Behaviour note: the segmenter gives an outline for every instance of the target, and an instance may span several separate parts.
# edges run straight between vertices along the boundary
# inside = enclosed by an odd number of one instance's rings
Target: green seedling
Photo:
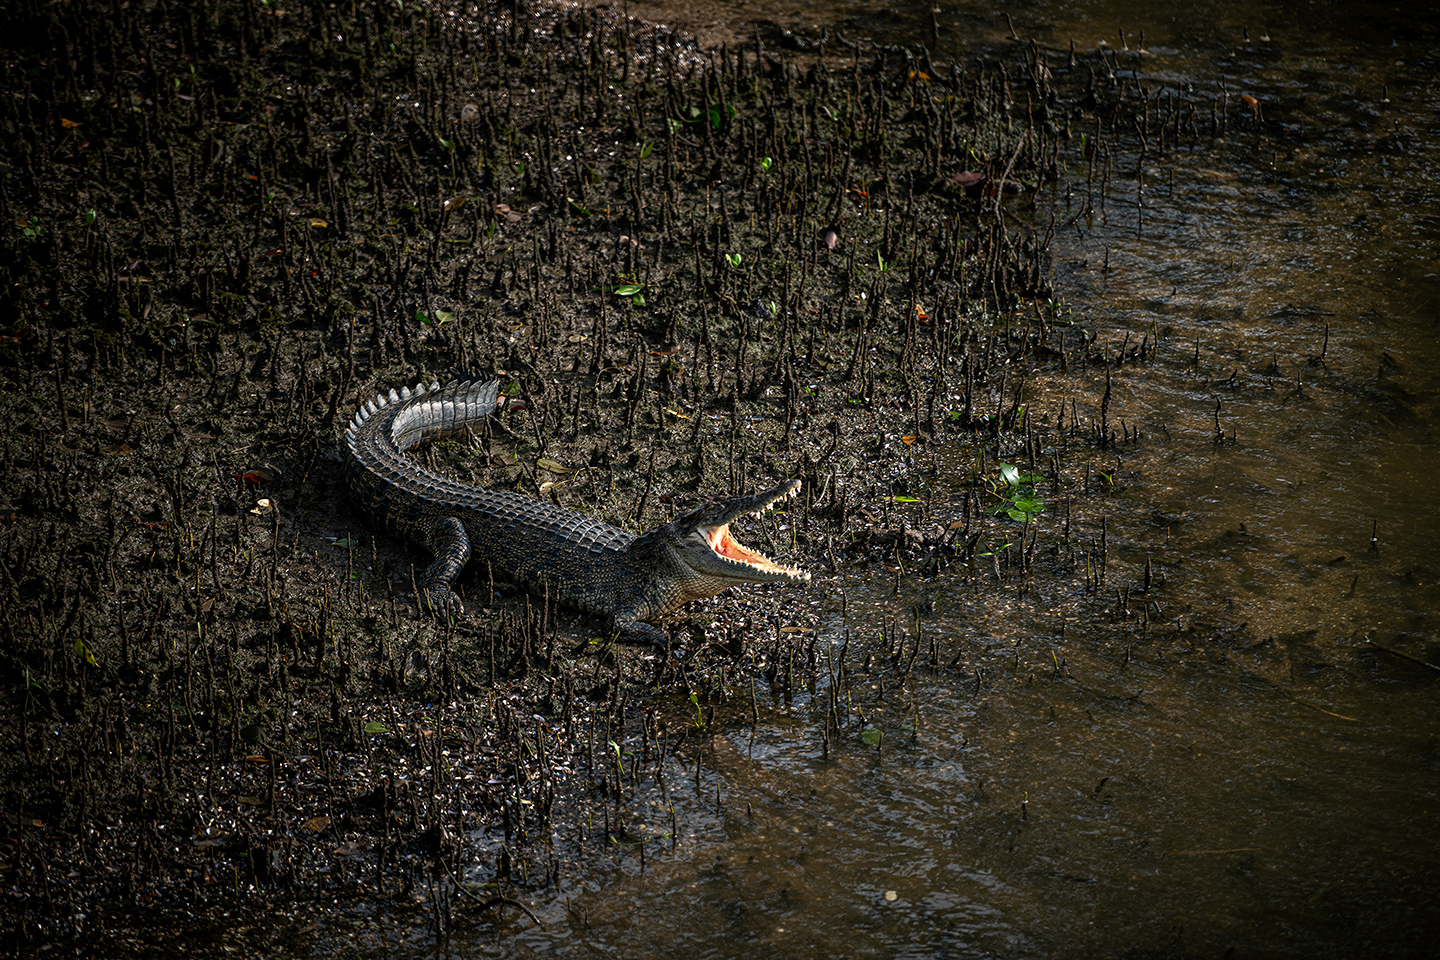
[[[605,292],[613,293],[618,296],[630,299],[631,303],[639,307],[644,307],[646,302],[642,292],[645,285],[621,278],[623,282],[609,288],[605,288]]]
[[[1024,473],[1015,465],[1001,463],[999,480],[990,482],[991,493],[1001,501],[990,509],[992,514],[1004,514],[1019,522],[1028,523],[1046,509],[1045,503],[1035,490],[1035,486],[1043,481],[1044,477],[1033,473]]]
[[[422,324],[440,327],[455,320],[457,315],[451,311],[436,309],[432,314],[428,316],[422,311],[417,311],[416,320]]]
[[[670,125],[672,130],[677,129],[679,124],[691,124],[708,121],[713,128],[721,129],[726,122],[734,118],[738,114],[734,105],[714,103],[703,109],[695,106],[689,106],[684,109],[682,117],[677,121],[672,118]]]

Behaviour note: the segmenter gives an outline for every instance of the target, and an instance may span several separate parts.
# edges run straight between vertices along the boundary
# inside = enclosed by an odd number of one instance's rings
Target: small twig
[[[997,217],[1001,209],[1001,201],[1003,197],[1004,185],[1008,182],[1010,174],[1020,154],[1025,146],[1030,140],[1030,131],[1028,127],[1017,143],[1004,171],[995,186],[996,196],[994,207]]]
[[[1305,706],[1317,711],[1346,721],[1359,722],[1358,718],[1351,717],[1328,710],[1302,700],[1294,699],[1295,703]]]
[[[439,859],[447,874],[455,885],[458,892],[483,909],[489,909],[494,907],[507,905],[516,907],[525,913],[539,928],[544,929],[544,925],[526,905],[519,901],[504,895],[497,895],[484,900],[469,891],[456,876],[446,859],[442,855]]]
[[[1367,636],[1365,642],[1383,651],[1398,657],[1405,659],[1436,672],[1440,672],[1440,666],[1396,649],[1379,644],[1374,641]]]

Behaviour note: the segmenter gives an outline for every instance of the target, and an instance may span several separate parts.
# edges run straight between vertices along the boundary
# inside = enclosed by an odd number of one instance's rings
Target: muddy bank
[[[4,698],[5,917],[21,953],[59,942],[146,951],[137,921],[191,930],[193,950],[220,950],[238,934],[224,912],[283,910],[294,921],[247,932],[279,949],[304,948],[307,917],[327,898],[432,912],[438,926],[462,903],[523,924],[514,891],[544,891],[634,818],[625,786],[705,734],[717,710],[743,710],[756,678],[777,695],[816,676],[817,625],[843,601],[847,563],[897,583],[954,564],[981,578],[1023,578],[1038,563],[1100,589],[1106,547],[1103,526],[1081,520],[1044,544],[994,505],[998,462],[1021,463],[1056,511],[1082,502],[1138,430],[1109,413],[1111,374],[1146,358],[1154,341],[1098,344],[1050,298],[1051,214],[1036,215],[1035,191],[1055,178],[1061,144],[1090,132],[1092,198],[1103,206],[1108,156],[1097,133],[1141,112],[1111,71],[1018,43],[1005,60],[957,64],[860,44],[797,63],[761,40],[709,54],[684,37],[609,13],[500,6],[473,17],[441,9],[284,3],[215,7],[83,4],[7,11],[0,209],[3,237],[0,595]],[[337,435],[355,408],[378,391],[460,370],[494,371],[518,402],[467,442],[435,444],[426,461],[466,482],[524,490],[637,531],[705,499],[799,477],[805,486],[791,508],[740,533],[769,554],[817,572],[812,589],[754,589],[693,608],[671,625],[673,651],[613,647],[584,618],[472,573],[464,583],[472,615],[445,628],[418,617],[409,599],[415,566],[427,558],[359,524],[339,488]],[[893,623],[855,648],[868,669],[964,669],[964,651],[912,644]],[[1145,106],[1143,124],[1159,145],[1214,135],[1213,105]],[[965,469],[917,468],[917,452],[950,444]],[[1074,374],[1077,396],[1035,393],[1033,378]]]

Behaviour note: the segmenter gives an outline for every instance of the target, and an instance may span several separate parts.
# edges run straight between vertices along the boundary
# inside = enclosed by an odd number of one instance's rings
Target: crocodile
[[[440,619],[459,617],[465,610],[454,583],[467,563],[489,564],[492,572],[532,591],[606,619],[613,634],[625,640],[665,646],[668,636],[656,623],[690,601],[711,597],[738,583],[807,581],[809,572],[780,564],[740,543],[729,531],[729,523],[794,495],[801,483],[790,479],[759,493],[705,503],[638,536],[574,511],[512,491],[481,488],[448,479],[407,458],[406,452],[427,440],[458,434],[495,411],[501,401],[500,382],[467,379],[384,392],[358,410],[346,432],[345,478],[350,495],[365,516],[395,536],[426,548],[435,556],[417,584],[419,607]]]

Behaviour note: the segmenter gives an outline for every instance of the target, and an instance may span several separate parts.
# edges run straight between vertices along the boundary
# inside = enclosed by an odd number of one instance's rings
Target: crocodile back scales
[[[505,577],[537,588],[554,587],[557,598],[591,612],[614,613],[613,594],[605,581],[620,575],[626,549],[635,536],[585,515],[511,491],[479,488],[443,477],[404,455],[423,441],[460,433],[496,410],[499,391],[498,380],[484,383],[458,382],[441,387],[438,383],[382,394],[358,412],[345,435],[349,452],[345,474],[350,493],[364,514],[396,536],[433,550],[439,563],[449,558],[458,569],[468,559],[491,563]],[[468,532],[469,557],[445,556],[446,545],[435,540],[438,519],[460,517]]]

